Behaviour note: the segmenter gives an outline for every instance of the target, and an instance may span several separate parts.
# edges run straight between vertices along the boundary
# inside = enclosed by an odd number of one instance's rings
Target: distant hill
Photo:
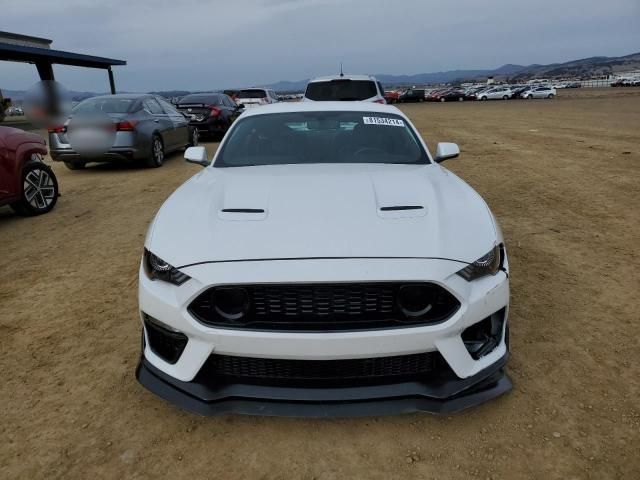
[[[536,77],[540,78],[545,77],[586,77],[606,75],[613,75],[634,70],[640,70],[640,52],[620,57],[593,57],[566,62],[546,65],[531,65],[511,75],[516,79],[527,79]]]

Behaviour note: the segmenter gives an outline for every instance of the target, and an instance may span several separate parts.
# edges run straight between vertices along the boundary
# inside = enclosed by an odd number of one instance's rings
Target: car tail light
[[[386,101],[383,99],[377,99],[379,100],[375,100],[374,103],[382,104],[386,104]]]
[[[135,127],[135,126],[138,122],[134,120],[130,120],[132,121],[122,121],[117,123],[116,126],[116,130],[119,131],[133,131]]]
[[[210,112],[210,116],[212,117],[216,117],[220,115],[221,111],[220,109],[215,106],[211,105],[209,105]]]
[[[49,127],[48,130],[49,133],[65,133],[67,130],[66,126],[55,126],[53,127]]]

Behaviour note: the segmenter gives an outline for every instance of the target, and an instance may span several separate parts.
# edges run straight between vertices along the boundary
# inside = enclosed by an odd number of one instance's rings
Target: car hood
[[[396,257],[446,258],[470,263],[486,253],[495,243],[497,234],[492,215],[485,203],[475,191],[455,175],[438,165],[346,164],[314,164],[219,168],[206,168],[175,191],[158,212],[147,238],[147,248],[176,267],[202,262],[257,259],[312,258]]]

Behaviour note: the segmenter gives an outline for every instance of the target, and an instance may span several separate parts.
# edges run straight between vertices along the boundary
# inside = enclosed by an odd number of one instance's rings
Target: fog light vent
[[[486,318],[470,326],[462,332],[462,337],[465,347],[472,357],[476,360],[490,353],[499,345],[502,338],[506,309],[504,308]]]
[[[153,352],[170,364],[174,364],[177,362],[185,348],[188,340],[187,336],[182,333],[177,331],[169,330],[166,326],[162,325],[159,321],[145,314],[144,317],[144,325],[150,347]]]

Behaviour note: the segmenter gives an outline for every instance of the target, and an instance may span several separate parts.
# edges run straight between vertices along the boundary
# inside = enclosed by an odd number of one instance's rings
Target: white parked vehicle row
[[[265,415],[344,416],[416,411],[455,412],[508,392],[512,384],[503,370],[508,356],[509,277],[507,257],[501,230],[484,200],[465,182],[439,164],[460,154],[456,144],[439,143],[433,156],[407,116],[393,106],[362,102],[302,102],[271,105],[247,111],[233,124],[210,162],[203,146],[188,148],[184,158],[205,168],[176,190],[162,206],[148,230],[139,275],[139,306],[143,332],[143,353],[136,373],[140,382],[158,395],[190,411],[205,414],[234,412]]]

